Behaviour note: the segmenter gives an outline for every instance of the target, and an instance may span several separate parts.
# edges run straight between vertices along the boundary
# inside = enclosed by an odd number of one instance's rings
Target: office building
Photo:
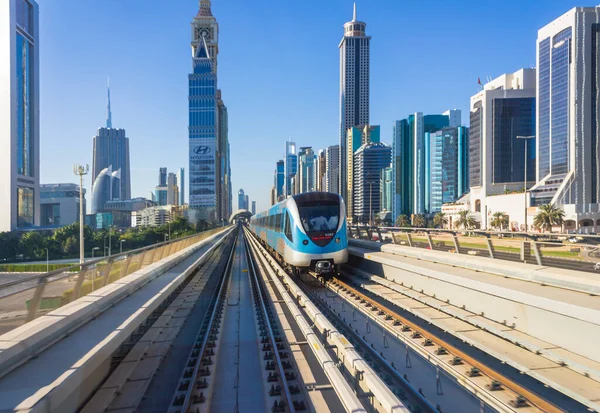
[[[276,190],[274,185],[271,189],[270,194],[270,205],[272,206],[276,204],[277,203],[276,196]]]
[[[159,168],[159,173],[158,186],[166,186],[167,184],[167,169],[166,167],[163,167]]]
[[[441,211],[442,204],[455,202],[469,190],[469,131],[467,127],[460,126],[443,128],[439,131],[431,133],[426,133],[426,144],[429,148],[429,155],[426,161],[426,171],[430,171],[426,175],[426,209],[428,213],[433,214]]]
[[[246,197],[243,189],[240,189],[238,192],[238,209],[241,210],[246,209],[245,205],[245,201]]]
[[[523,191],[525,175],[525,145],[527,145],[528,187],[535,184],[536,139],[519,139],[518,136],[535,136],[535,123],[536,69],[522,69],[512,74],[505,74],[485,84],[480,92],[471,97],[469,138],[470,208],[475,218],[483,229],[488,228],[488,221],[492,214],[499,211],[509,213],[511,222],[516,221],[524,230],[525,214],[524,205],[511,214],[505,208],[495,196],[514,191],[520,192],[521,206],[525,203]]]
[[[80,188],[78,184],[64,183],[66,184],[40,184],[40,227],[54,228],[69,225],[79,221],[80,215]],[[83,191],[83,207],[84,215],[86,210],[85,189]]]
[[[347,171],[347,159],[346,134],[352,126],[369,124],[370,72],[370,43],[371,37],[366,35],[366,23],[357,20],[356,6],[355,4],[352,22],[344,23],[344,35],[339,45],[340,53],[340,136],[339,140],[340,148],[340,171]],[[339,173],[339,189],[344,200],[348,206],[348,197],[347,190],[346,173]]]
[[[312,148],[313,147],[301,147],[298,153],[298,171],[296,176],[299,184],[299,193],[311,192],[316,190],[316,184],[315,180],[316,174],[316,156]]]
[[[339,145],[329,146],[326,150],[326,167],[325,192],[340,193],[339,188],[339,177],[340,171],[339,167],[340,155],[339,151],[340,147]]]
[[[460,126],[461,118],[461,111],[456,109],[447,111],[442,114],[428,115],[418,112],[410,115],[406,118],[395,122],[393,134],[392,150],[393,186],[393,211],[392,216],[394,221],[399,214],[409,215],[426,213],[425,200],[425,185],[426,177],[429,173],[424,166],[427,158],[428,148],[425,142],[425,134],[435,132],[445,127],[451,127]]]
[[[600,157],[599,132],[600,102],[599,96],[600,76],[599,48],[600,44],[600,6],[574,8],[539,30],[537,40],[537,119],[536,128],[538,161],[536,171],[537,183],[531,190],[531,205],[536,206],[546,203],[552,203],[565,211],[565,227],[566,231],[597,232],[600,228]]]
[[[252,201],[252,205],[251,210],[252,215],[255,215],[256,213],[256,201]]]
[[[285,182],[285,160],[279,160],[276,165],[276,168],[274,176],[274,185],[276,189],[276,200],[279,202],[285,198],[284,194]]]
[[[354,208],[353,204],[354,200],[354,158],[355,154],[360,147],[371,142],[380,142],[380,126],[360,125],[349,128],[346,135],[346,151],[347,149],[346,163],[347,167],[345,172],[348,198],[346,205],[347,216],[350,217],[354,216]]]
[[[229,148],[228,135],[228,114],[227,109],[221,97],[221,90],[217,90],[217,115],[218,119],[217,130],[217,194],[217,208],[218,214],[217,218],[218,222],[222,222],[228,220],[230,215],[230,209],[229,202],[231,189],[230,174]]]
[[[192,31],[191,47],[192,53],[193,72],[188,76],[189,87],[189,200],[190,216],[192,221],[204,220],[211,221],[216,221],[219,217],[217,180],[219,179],[218,136],[221,131],[218,125],[219,109],[218,110],[217,81],[218,34],[218,23],[212,14],[210,0],[201,0],[199,11],[191,23]]]
[[[177,182],[177,177],[175,173],[168,173],[167,178],[167,205],[173,205],[178,206],[179,198],[179,192]]]
[[[179,171],[177,178],[178,187],[179,191],[179,200],[178,204],[182,207],[185,203],[185,168],[181,167]]]
[[[40,225],[40,150],[39,95],[40,79],[39,70],[39,33],[38,4],[32,0],[3,0],[0,6],[0,89],[0,144],[2,148],[0,152],[0,195],[2,202],[0,209],[0,231],[10,231]]]
[[[154,206],[131,212],[130,226],[139,227],[155,227],[165,225],[173,221],[176,217],[181,215],[181,209],[170,204],[165,206]]]
[[[248,210],[249,212],[250,208],[250,203],[249,196],[247,195],[245,195],[244,200],[244,209]]]
[[[294,192],[294,188],[292,184],[292,178],[296,175],[298,167],[298,158],[296,152],[296,146],[295,142],[287,141],[286,143],[285,156],[284,160],[285,164],[284,166],[285,170],[285,184],[284,197],[291,196]]]
[[[155,189],[155,196],[154,194],[155,201],[159,206],[163,206],[168,204],[168,186],[164,185],[166,186],[157,186]]]
[[[382,169],[381,172],[379,185],[381,205],[380,204],[381,209],[380,212],[385,212],[391,214],[392,209],[393,179],[393,170],[391,166]]]
[[[316,160],[316,166],[315,170],[316,176],[315,181],[316,179],[316,191],[321,191],[321,192],[325,191],[326,183],[326,150],[320,149],[318,153]]]
[[[361,222],[365,223],[370,222],[374,216],[380,212],[382,208],[380,194],[380,179],[382,170],[389,167],[391,163],[391,147],[381,142],[369,142],[361,146],[356,152],[354,156],[354,183],[353,204],[354,208],[352,217],[354,222]]]

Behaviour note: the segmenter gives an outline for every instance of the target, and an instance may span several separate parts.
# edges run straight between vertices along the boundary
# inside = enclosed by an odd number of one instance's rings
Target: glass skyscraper
[[[382,208],[381,201],[380,180],[382,171],[390,166],[391,160],[391,147],[381,142],[369,142],[361,146],[356,152],[354,158],[354,173],[355,181],[353,197],[353,222],[368,222],[373,217],[380,212]]]
[[[293,195],[294,191],[292,183],[292,178],[296,175],[298,168],[298,157],[296,153],[296,143],[287,140],[286,145],[285,156],[284,160],[285,164],[285,182],[284,197],[288,196]]]
[[[284,192],[283,194],[284,189],[285,179],[285,164],[284,160],[279,160],[276,165],[275,176],[275,182],[274,182],[276,194],[276,200],[281,201],[284,197]]]
[[[5,92],[0,97],[0,107],[5,108],[0,115],[0,141],[3,149],[0,154],[0,195],[2,202],[0,209],[0,231],[9,231],[21,228],[27,228],[39,225],[40,205],[39,182],[40,143],[39,130],[39,46],[38,4],[32,0],[4,0],[0,6],[0,13],[3,17],[0,21],[0,65],[2,65],[0,84],[5,85]]]
[[[296,177],[299,181],[299,193],[302,193],[316,191],[316,156],[312,148],[313,147],[303,147],[299,149],[298,158],[298,172]]]

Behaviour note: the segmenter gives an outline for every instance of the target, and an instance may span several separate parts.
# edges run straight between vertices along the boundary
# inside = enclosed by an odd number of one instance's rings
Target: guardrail
[[[411,247],[442,251],[459,254],[465,254],[552,267],[591,272],[600,272],[600,236],[523,232],[512,232],[469,230],[460,231],[444,229],[354,226],[348,228],[349,238],[396,244]]]
[[[0,335],[33,320],[39,316],[68,304],[149,265],[178,252],[222,230],[222,227],[196,234],[183,238],[163,242],[138,249],[94,260],[53,271],[7,282],[0,285]]]

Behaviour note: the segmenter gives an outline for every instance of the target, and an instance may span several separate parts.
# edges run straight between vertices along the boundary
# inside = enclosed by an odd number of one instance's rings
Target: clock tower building
[[[211,4],[211,0],[201,0],[199,10],[197,14],[193,19],[191,26],[192,30],[191,37],[191,44],[193,56],[195,56],[199,42],[203,37],[206,41],[209,54],[213,63],[213,72],[217,74],[217,58],[219,50],[218,47],[218,24],[215,17],[212,15]]]

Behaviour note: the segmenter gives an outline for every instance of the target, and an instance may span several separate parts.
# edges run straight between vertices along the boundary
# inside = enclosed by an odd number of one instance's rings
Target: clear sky
[[[92,138],[106,120],[106,78],[110,76],[114,127],[125,128],[130,141],[132,180],[132,196],[148,196],[157,184],[158,168],[165,165],[172,172],[188,166],[187,105],[187,74],[191,71],[190,23],[198,8],[198,0],[37,0],[40,6],[41,122],[41,183],[77,182],[72,172],[73,163],[92,163]],[[343,24],[352,18],[352,0],[212,0],[212,10],[220,25],[219,84],[229,114],[234,210],[237,206],[237,190],[242,187],[260,211],[268,206],[276,160],[282,158],[287,138],[291,138],[300,146],[312,146],[317,150],[339,142],[339,45],[343,32]],[[469,97],[478,91],[477,80],[535,66],[535,44],[537,30],[574,6],[586,6],[566,0],[507,0],[500,2],[465,0],[459,1],[357,0],[358,19],[367,22],[367,32],[371,37],[371,124],[381,124],[383,141],[391,143],[393,121],[414,112],[439,113],[450,108],[463,109],[463,123],[468,125]],[[86,188],[92,179],[86,177]]]

